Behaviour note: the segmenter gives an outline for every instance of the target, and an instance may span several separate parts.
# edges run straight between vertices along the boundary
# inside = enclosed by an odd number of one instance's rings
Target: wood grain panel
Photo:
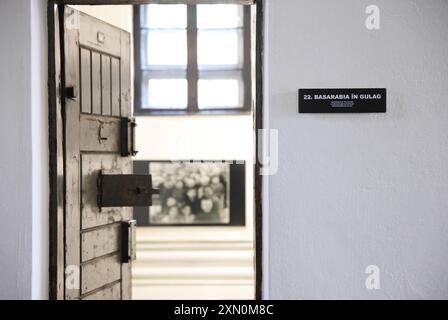
[[[64,136],[71,139],[66,139],[65,150],[66,167],[65,176],[65,191],[67,195],[65,203],[65,222],[66,226],[65,235],[65,266],[76,267],[80,265],[80,239],[79,235],[80,229],[80,182],[79,178],[80,166],[79,137],[79,123],[80,103],[78,99],[65,99],[65,119]],[[78,42],[78,30],[66,29],[64,38],[65,44],[65,87],[79,87],[79,62],[80,62]],[[65,299],[77,299],[80,295],[78,282],[73,284],[75,285],[66,287],[65,294]],[[65,8],[64,15],[65,22],[70,20],[75,11],[70,8]]]
[[[98,290],[93,293],[82,298],[84,300],[119,300],[121,297],[121,286],[119,282],[111,286],[103,289]]]
[[[91,57],[91,53],[89,49],[81,48],[80,52],[81,66],[81,111],[84,113],[91,113]]]
[[[113,282],[119,280],[121,277],[121,263],[119,255],[114,255],[103,258],[97,259],[91,262],[82,265],[81,273],[82,283],[81,290],[82,288],[82,294],[85,294],[91,291]]]
[[[132,264],[130,263],[123,263],[121,267],[122,267],[122,279],[127,279],[122,281],[121,294],[121,298],[124,300],[131,300],[132,298],[132,280],[131,282],[132,274]]]
[[[120,250],[120,224],[114,224],[108,226],[83,233],[81,237],[82,251],[82,260],[83,262],[108,254],[115,252]]]
[[[120,116],[120,60],[116,58],[111,58],[111,85],[112,99],[111,103],[112,107],[112,115],[115,116]]]
[[[121,97],[121,116],[131,116],[131,85],[130,62],[130,34],[125,31],[121,31],[121,61],[120,65]]]
[[[100,54],[96,52],[92,52],[91,57],[91,67],[92,73],[91,77],[92,87],[92,114],[101,114],[101,58]]]
[[[119,152],[120,148],[120,120],[108,117],[104,117],[81,115],[80,128],[81,126],[80,135],[80,150],[85,151],[112,152]]]
[[[101,79],[102,107],[102,115],[111,115],[111,70],[110,57],[106,55],[102,54],[101,57],[101,73],[102,81]]]

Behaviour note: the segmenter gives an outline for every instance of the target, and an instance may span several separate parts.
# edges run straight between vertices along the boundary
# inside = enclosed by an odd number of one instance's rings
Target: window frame
[[[242,82],[244,86],[243,106],[238,108],[229,107],[204,109],[199,109],[198,104],[198,88],[199,72],[197,56],[197,41],[198,37],[197,20],[197,9],[196,4],[187,4],[187,59],[186,78],[188,86],[188,97],[187,108],[179,109],[170,109],[142,108],[142,82],[144,70],[141,65],[141,34],[142,29],[140,25],[140,5],[133,5],[133,30],[134,52],[134,115],[138,116],[153,115],[181,115],[222,114],[226,115],[239,114],[250,114],[253,109],[253,88],[252,71],[253,67],[252,46],[252,15],[251,6],[247,5],[243,5],[243,23],[242,27],[243,35],[243,64],[242,69],[233,69],[242,71]]]

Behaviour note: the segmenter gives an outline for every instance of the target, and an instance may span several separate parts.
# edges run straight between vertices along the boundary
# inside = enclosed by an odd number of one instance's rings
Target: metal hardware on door
[[[78,91],[76,86],[65,87],[65,97],[69,99],[76,99],[78,95]]]
[[[121,222],[121,259],[123,263],[127,263],[132,261],[136,259],[136,220],[129,220],[131,221]]]
[[[97,38],[98,42],[102,44],[103,42],[104,44],[105,38],[105,34],[99,31],[97,33]]]
[[[97,189],[98,193],[97,202],[99,208],[108,207],[125,207],[148,206],[152,206],[152,194],[159,194],[159,190],[152,188],[152,179],[151,175],[123,174],[105,174],[100,170],[97,180]]]
[[[135,128],[137,125],[134,119],[130,118],[122,117],[120,122],[121,132],[121,156],[125,157],[130,156],[135,156],[138,152],[135,146]]]
[[[108,138],[102,135],[103,127],[104,127],[103,123],[101,123],[98,128],[98,138],[101,144],[101,140],[102,141],[108,140]]]

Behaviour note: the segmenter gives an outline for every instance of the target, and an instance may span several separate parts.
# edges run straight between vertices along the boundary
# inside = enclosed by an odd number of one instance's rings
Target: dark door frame
[[[63,227],[64,223],[63,207],[64,203],[64,183],[62,139],[61,133],[63,122],[61,111],[61,101],[65,100],[64,91],[61,87],[64,76],[60,67],[62,58],[59,52],[61,38],[60,27],[57,15],[56,4],[60,7],[67,4],[88,5],[106,5],[123,4],[132,5],[148,3],[152,0],[48,0],[47,12],[48,34],[48,54],[49,126],[49,165],[50,191],[49,206],[50,242],[49,246],[50,252],[50,262],[49,275],[50,279],[49,294],[50,299],[62,299],[64,295],[61,291],[64,279],[64,271],[59,262],[64,259],[63,245],[64,241]],[[255,102],[254,119],[256,132],[255,137],[255,157],[254,174],[255,184],[254,188],[255,206],[255,299],[259,300],[263,298],[263,248],[262,244],[263,234],[262,198],[263,178],[260,174],[261,164],[259,158],[259,130],[263,129],[263,65],[264,35],[264,0],[237,0],[242,4],[256,4],[256,48],[255,67],[256,71],[255,88]],[[217,3],[226,3],[226,0],[213,0]]]

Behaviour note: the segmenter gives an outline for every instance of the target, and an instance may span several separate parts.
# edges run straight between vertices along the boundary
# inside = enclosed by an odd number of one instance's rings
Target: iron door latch
[[[135,135],[135,129],[137,125],[134,118],[122,117],[120,122],[121,136],[121,156],[126,157],[130,156],[134,156],[139,152],[136,150]]]
[[[66,98],[76,100],[78,97],[78,90],[76,86],[68,86],[70,87],[65,87],[65,96]]]
[[[159,190],[152,188],[152,175],[126,174],[105,174],[100,170],[97,180],[97,191],[98,189],[97,203],[99,208],[108,207],[127,207],[148,206],[152,206],[152,194],[159,194]]]

